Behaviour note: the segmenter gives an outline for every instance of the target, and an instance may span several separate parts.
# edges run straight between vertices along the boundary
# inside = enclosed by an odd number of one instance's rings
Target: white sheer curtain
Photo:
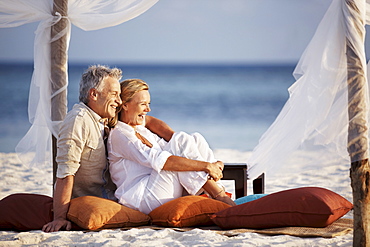
[[[263,136],[247,162],[251,167],[248,174],[251,179],[255,178],[263,172],[273,173],[290,166],[302,152],[308,155],[309,159],[299,159],[301,169],[305,169],[306,165],[314,163],[319,166],[329,159],[340,162],[350,162],[347,149],[348,121],[347,67],[346,60],[346,39],[348,38],[357,53],[365,64],[365,57],[362,39],[350,31],[355,29],[354,24],[349,18],[348,8],[344,5],[346,0],[333,0],[316,33],[301,58],[294,72],[297,81],[289,88],[290,98],[275,121]],[[155,4],[159,0],[69,0],[68,7],[68,17],[56,16],[52,15],[52,0],[13,0],[11,1],[0,1],[0,27],[15,27],[27,23],[39,21],[40,23],[36,31],[35,44],[34,73],[32,78],[29,101],[29,118],[32,126],[26,135],[17,146],[17,151],[25,164],[36,164],[46,162],[51,162],[51,134],[57,134],[59,122],[52,122],[50,116],[50,98],[52,97],[50,89],[50,27],[61,18],[68,18],[70,23],[84,30],[93,30],[117,25],[138,16]],[[370,0],[357,1],[361,16],[370,24]],[[70,35],[70,26],[61,35]]]
[[[117,25],[136,17],[143,13],[155,4],[159,0],[91,0],[87,1],[73,0],[68,0],[68,16],[53,15],[53,0],[14,0],[10,1],[0,1],[0,28],[7,28],[19,26],[28,23],[40,21],[39,25],[35,33],[34,52],[34,69],[30,89],[28,110],[29,120],[32,125],[27,133],[15,148],[23,164],[34,165],[52,162],[51,135],[57,135],[60,122],[51,120],[51,99],[53,96],[51,92],[50,52],[51,34],[51,27],[62,18],[66,18],[70,21],[68,27],[56,36],[56,38],[67,34],[68,44],[72,24],[84,30],[94,30]],[[67,89],[67,85],[56,92],[60,93]]]
[[[282,171],[297,169],[303,170],[314,165],[319,174],[323,165],[328,162],[351,163],[347,149],[348,127],[348,107],[346,41],[354,48],[355,52],[361,59],[362,65],[366,68],[364,41],[356,32],[355,23],[350,17],[353,13],[349,13],[345,0],[333,0],[330,6],[318,27],[317,31],[306,49],[294,71],[296,81],[288,90],[290,95],[288,100],[275,121],[263,135],[247,162],[251,167],[247,173],[251,180],[263,173],[274,175]],[[370,11],[369,4],[364,0],[356,1],[360,12],[357,20],[365,20],[370,24]],[[359,159],[368,158],[367,150]],[[364,34],[364,22],[358,25],[363,28]],[[295,163],[299,162],[298,167]],[[366,96],[368,91],[366,87]]]

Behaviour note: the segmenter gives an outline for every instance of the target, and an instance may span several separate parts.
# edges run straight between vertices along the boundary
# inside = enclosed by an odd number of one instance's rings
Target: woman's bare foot
[[[222,191],[222,192],[218,194],[218,195],[213,198],[213,199],[218,200],[232,206],[236,206],[236,203],[224,192],[226,191]]]
[[[224,189],[221,189],[214,180],[209,180],[204,184],[203,188],[213,199],[221,201],[232,206],[236,206],[235,202],[225,193]]]

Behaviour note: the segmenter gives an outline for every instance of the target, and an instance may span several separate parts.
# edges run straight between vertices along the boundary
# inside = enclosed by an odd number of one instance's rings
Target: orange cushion
[[[81,227],[85,229],[94,230],[102,228],[116,228],[130,226],[136,226],[145,225],[150,222],[150,217],[142,212],[129,208],[118,203],[107,199],[91,196],[85,196],[72,199],[70,205],[68,213],[67,218]]]
[[[327,189],[315,187],[305,187],[303,188],[291,189],[267,195],[259,199],[226,209],[216,213],[210,217],[216,225],[224,229],[243,228],[253,228],[258,229],[291,226],[314,227],[325,227],[344,215],[353,208],[353,204],[338,194]]]
[[[49,196],[34,194],[21,193],[10,195],[4,198],[0,202],[0,229],[13,230],[20,231],[37,230],[41,230],[43,226],[53,220],[53,214],[52,210],[53,206],[53,199]]]
[[[225,203],[212,199],[200,196],[193,196],[191,195],[178,198],[168,202],[158,207],[148,214],[152,220],[152,224],[160,226],[179,227],[185,227],[205,225],[213,225],[214,223],[210,220],[209,216],[221,210],[231,207],[231,206]]]

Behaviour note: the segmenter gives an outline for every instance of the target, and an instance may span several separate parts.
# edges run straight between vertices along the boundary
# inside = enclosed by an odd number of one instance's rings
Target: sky
[[[330,4],[332,0],[205,0],[161,0],[149,10],[136,18],[117,26],[94,31],[85,31],[73,26],[68,56],[70,62],[87,63],[102,63],[113,62],[138,64],[145,63],[296,63],[313,36],[318,25]],[[5,62],[32,61],[34,33],[39,23],[32,23],[14,28],[0,28],[0,61]]]

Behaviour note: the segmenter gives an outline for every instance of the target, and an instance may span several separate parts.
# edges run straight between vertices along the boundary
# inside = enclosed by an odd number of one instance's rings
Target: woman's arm
[[[166,161],[171,155],[171,153],[161,150],[158,145],[154,145],[154,147],[150,148],[144,144],[138,138],[135,134],[135,130],[133,128],[123,124],[121,125],[117,125],[115,128],[111,130],[109,139],[107,144],[108,148],[109,159],[112,164],[113,163],[122,159],[129,160],[133,162],[146,167],[151,168],[159,172],[163,167]],[[155,139],[160,139],[157,135]],[[156,136],[149,131],[151,135]],[[148,140],[153,141],[152,138]]]
[[[170,156],[167,160],[162,169],[164,170],[175,171],[203,171],[207,173],[216,181],[220,180],[223,176],[222,172],[224,167],[224,166],[223,162],[219,161],[213,163],[201,161],[193,160],[178,156]]]
[[[170,126],[168,125],[163,121],[151,116],[146,116],[146,120],[145,118],[146,123],[145,127],[149,129],[152,132],[156,134],[167,141],[169,141],[174,133],[174,132]]]

